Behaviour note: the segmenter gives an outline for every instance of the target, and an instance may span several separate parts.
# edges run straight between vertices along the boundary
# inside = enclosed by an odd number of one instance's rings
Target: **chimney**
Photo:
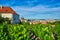
[[[2,5],[0,5],[0,9],[2,9]]]

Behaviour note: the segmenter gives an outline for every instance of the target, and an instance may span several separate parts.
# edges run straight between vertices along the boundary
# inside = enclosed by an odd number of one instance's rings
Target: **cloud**
[[[50,8],[49,6],[39,5],[38,6],[32,7],[26,7],[16,6],[12,7],[16,12],[20,14],[21,18],[23,15],[23,17],[31,19],[33,18],[34,19],[45,19],[43,18],[48,19],[54,18],[55,19],[60,19],[59,16],[60,18],[60,7],[54,7]]]
[[[12,8],[18,11],[22,11],[29,12],[37,12],[41,13],[48,12],[60,12],[60,7],[49,8],[48,6],[38,5],[39,6],[31,7],[24,7],[16,6]]]
[[[5,6],[10,6],[10,7],[14,9],[12,10],[14,10],[19,14],[21,15],[19,16],[22,16],[26,18],[57,18],[55,19],[59,18],[60,20],[59,16],[60,18],[59,14],[60,16],[60,0],[6,0],[2,1],[0,0],[1,1],[0,4],[3,4]]]

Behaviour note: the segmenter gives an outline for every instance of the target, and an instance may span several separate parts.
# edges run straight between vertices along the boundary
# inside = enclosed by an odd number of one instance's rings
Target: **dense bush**
[[[4,18],[0,16],[0,24],[4,22],[7,23],[11,23],[11,19],[10,21],[9,18]]]
[[[56,22],[55,25],[57,26],[53,28],[51,25],[52,24],[46,24],[48,25],[44,24],[46,25],[42,24],[34,24],[36,25],[31,24],[31,25],[27,23],[17,24],[5,24],[7,23],[0,24],[0,40],[30,40],[30,36],[28,30],[29,29],[38,37],[42,40],[54,40],[55,39],[53,33],[57,34],[58,40],[60,40],[60,23]]]
[[[55,23],[56,27],[54,29],[55,33],[57,34],[58,40],[60,40],[60,22],[57,22]]]
[[[41,40],[53,40],[53,39],[52,35],[53,37],[52,33],[52,29],[50,25],[44,25],[38,24],[36,25],[30,25],[33,27],[30,27],[33,32],[34,32],[36,36],[40,37]]]
[[[0,40],[29,40],[29,34],[27,30],[24,25],[17,25],[19,24],[12,25],[2,24],[4,25],[0,24]]]
[[[10,40],[8,29],[6,24],[0,24],[0,40]]]

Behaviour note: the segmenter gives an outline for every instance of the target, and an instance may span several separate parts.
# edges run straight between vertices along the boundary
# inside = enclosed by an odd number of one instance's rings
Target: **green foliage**
[[[34,32],[36,36],[40,37],[41,40],[53,40],[52,33],[52,29],[50,25],[44,25],[39,24],[35,25],[30,25],[33,26],[29,28]]]
[[[4,25],[0,24],[0,40],[29,40],[29,34],[27,30],[24,25],[14,24],[16,25],[12,25],[2,24]]]
[[[9,18],[4,18],[0,16],[0,24],[4,22],[9,23],[10,23],[11,19],[10,21]]]
[[[9,34],[7,33],[9,33],[8,30],[7,25],[5,24],[0,24],[0,40],[10,40]]]
[[[56,35],[57,33],[58,40],[60,40],[60,22],[57,22],[55,23],[56,27],[54,28]]]
[[[43,25],[45,24],[34,24],[36,25],[31,24],[31,25],[27,23],[17,24],[5,24],[7,23],[0,24],[0,40],[31,40],[29,39],[30,37],[28,30],[29,29],[37,36],[42,40],[54,40],[53,36],[53,32],[55,32],[57,34],[58,40],[60,40],[60,23],[58,22],[57,22],[55,23],[56,27],[53,28],[51,25],[52,24]]]

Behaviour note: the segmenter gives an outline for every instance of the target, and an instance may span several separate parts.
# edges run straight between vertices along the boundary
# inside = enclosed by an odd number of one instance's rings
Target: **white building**
[[[0,15],[5,18],[9,18],[11,21],[11,23],[19,23],[20,22],[19,17],[19,16],[12,8],[8,7],[4,7],[0,5]]]

